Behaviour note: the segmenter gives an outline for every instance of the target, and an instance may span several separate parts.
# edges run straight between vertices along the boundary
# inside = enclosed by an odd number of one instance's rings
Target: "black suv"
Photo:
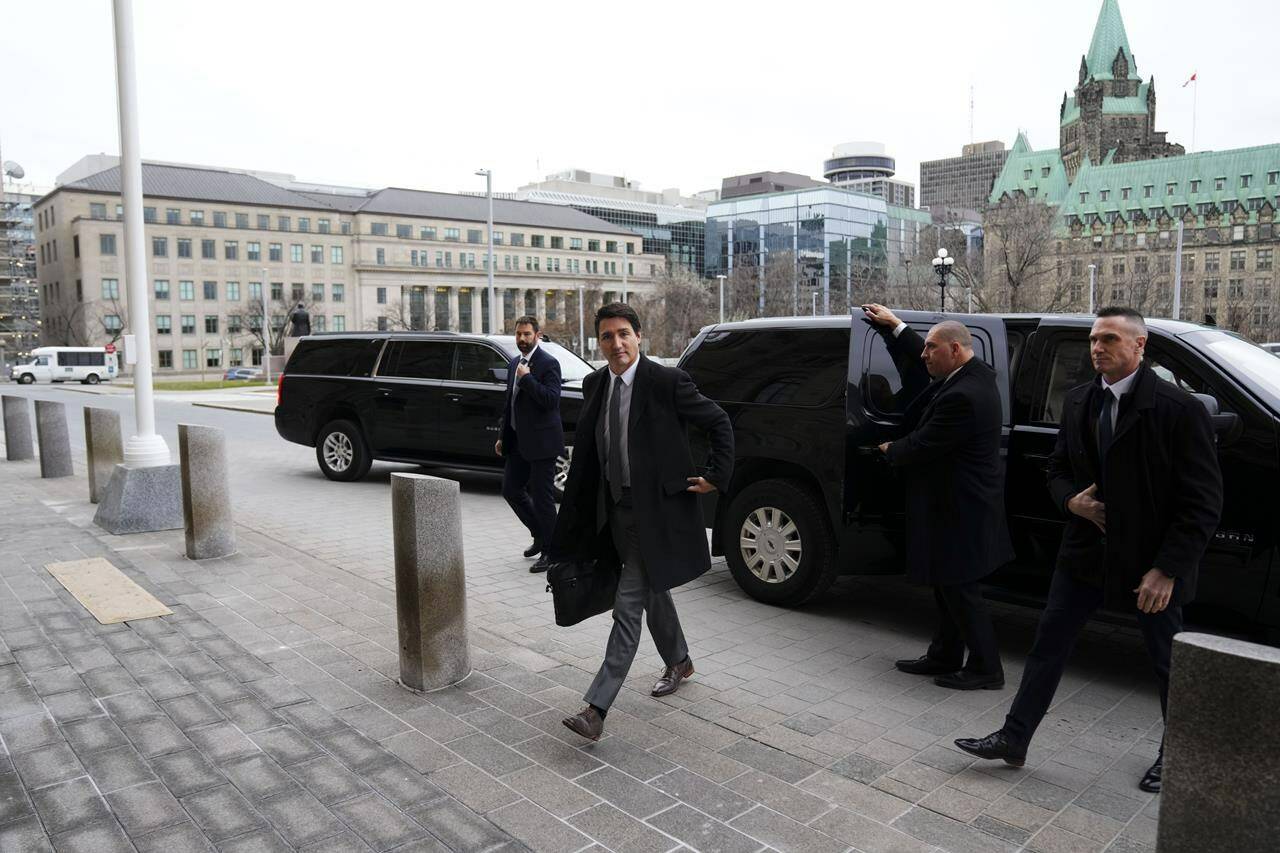
[[[364,477],[374,459],[463,469],[501,470],[504,461],[494,453],[505,394],[508,364],[518,351],[513,337],[430,332],[378,333],[317,334],[299,340],[280,379],[275,419],[278,434],[292,442],[315,447],[318,466],[331,480],[354,481]],[[582,404],[581,381],[593,368],[572,352],[544,337],[539,345],[560,361],[563,379],[561,407],[567,442],[571,439]],[[559,459],[555,488],[562,490],[569,458]]]
[[[679,362],[704,394],[720,403],[734,422],[737,461],[726,501],[708,495],[703,504],[715,554],[724,554],[735,580],[756,600],[793,607],[819,596],[840,573],[883,574],[900,571],[904,529],[904,489],[875,446],[895,436],[905,405],[902,380],[882,337],[862,317],[764,319],[705,327]],[[1230,332],[1180,322],[1150,319],[1146,359],[1161,377],[1199,395],[1213,413],[1225,490],[1224,516],[1203,561],[1197,601],[1188,616],[1264,633],[1280,628],[1280,495],[1280,360]],[[973,334],[976,354],[996,369],[1003,402],[1006,443],[1006,506],[1018,559],[991,576],[991,587],[1014,599],[1037,600],[1045,594],[1065,521],[1047,494],[1045,468],[1054,446],[1065,391],[1092,378],[1088,339],[1092,316],[964,315],[899,312],[901,319],[922,332],[943,318],[963,321]]]

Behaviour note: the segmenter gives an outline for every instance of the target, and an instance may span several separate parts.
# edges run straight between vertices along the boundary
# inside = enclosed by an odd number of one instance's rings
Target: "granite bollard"
[[[418,474],[398,473],[392,474],[392,506],[397,611],[401,684],[416,691],[430,691],[458,683],[471,673],[467,631],[465,566],[462,535],[459,484],[454,481]]]
[[[41,400],[36,400],[35,404],[37,437],[41,475],[42,478],[56,478],[72,476],[73,472],[70,443],[65,404],[60,402]]]
[[[197,560],[226,556],[236,551],[236,543],[226,460],[225,433],[219,428],[179,423],[178,430],[182,488],[182,503],[187,558]]]
[[[88,470],[90,503],[99,503],[116,465],[123,462],[123,444],[120,414],[113,410],[95,407],[83,407]]]
[[[1179,853],[1275,851],[1280,827],[1280,807],[1276,792],[1280,779],[1280,728],[1275,723],[1276,708],[1280,708],[1280,649],[1213,635],[1184,632],[1174,638],[1169,690],[1157,843],[1157,853]]]
[[[153,467],[133,468],[119,463],[113,470],[94,517],[94,524],[116,535],[178,529],[184,528],[180,466],[174,464]]]
[[[34,459],[34,453],[30,417],[30,401],[27,397],[12,395],[2,395],[0,401],[3,411],[6,451],[7,461],[20,461]]]

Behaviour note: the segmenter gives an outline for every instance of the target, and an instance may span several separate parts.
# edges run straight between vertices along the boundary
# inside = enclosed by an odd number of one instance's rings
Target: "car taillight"
[[[282,403],[282,391],[284,376],[283,372],[278,378],[277,389],[277,406],[280,406]]]

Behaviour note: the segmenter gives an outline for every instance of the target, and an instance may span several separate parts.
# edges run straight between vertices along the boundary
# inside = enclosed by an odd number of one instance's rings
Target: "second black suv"
[[[292,442],[315,447],[318,466],[331,480],[352,481],[364,477],[374,459],[464,469],[501,470],[504,461],[493,452],[505,397],[508,364],[518,351],[513,337],[472,335],[438,332],[370,333],[326,333],[303,338],[294,350],[280,379],[275,421],[278,434]],[[561,408],[567,442],[571,440],[582,404],[581,382],[593,367],[570,351],[544,338],[539,345],[560,361],[563,381]],[[558,463],[555,488],[561,491],[572,447]]]

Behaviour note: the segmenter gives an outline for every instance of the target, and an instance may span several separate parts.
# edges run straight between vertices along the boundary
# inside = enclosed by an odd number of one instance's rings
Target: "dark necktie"
[[[514,429],[515,413],[515,408],[516,398],[518,395],[518,376],[513,383],[512,390],[512,398],[511,402],[512,410],[512,424]],[[519,365],[528,365],[528,359],[522,355],[519,359]]]
[[[1106,455],[1113,438],[1114,429],[1112,416],[1112,412],[1115,405],[1115,396],[1111,391],[1103,389],[1103,398],[1098,421],[1098,443],[1100,460],[1105,460]]]
[[[609,482],[611,494],[615,502],[621,501],[623,470],[621,434],[621,397],[624,386],[623,379],[619,376],[615,380],[609,402],[608,420],[609,432],[607,467],[607,478]]]

